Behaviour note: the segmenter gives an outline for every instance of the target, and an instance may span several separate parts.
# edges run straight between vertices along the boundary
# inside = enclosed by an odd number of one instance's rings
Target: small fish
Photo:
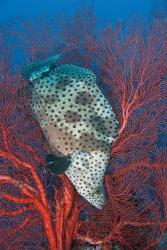
[[[93,205],[98,208],[102,208],[105,202],[106,195],[103,183],[105,173],[110,157],[110,148],[118,133],[118,122],[111,106],[97,85],[94,73],[87,69],[73,65],[63,64],[57,67],[52,66],[55,61],[53,57],[35,65],[24,67],[24,74],[29,79],[32,84],[31,107],[36,120],[38,121],[50,146],[51,150],[55,157],[49,155],[47,166],[53,171],[58,174],[64,172],[73,184],[78,192],[82,196]],[[61,159],[60,155],[64,156]],[[70,155],[70,161],[68,158]]]

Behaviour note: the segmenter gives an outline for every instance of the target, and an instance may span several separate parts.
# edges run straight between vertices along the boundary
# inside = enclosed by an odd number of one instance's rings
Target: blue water
[[[7,21],[11,19],[15,19],[19,17],[33,18],[39,15],[45,15],[52,16],[58,13],[63,12],[73,13],[75,11],[82,1],[80,0],[60,0],[62,1],[54,0],[0,0],[0,22]],[[143,15],[148,17],[154,5],[154,0],[96,0],[94,1],[89,1],[95,8],[97,14],[99,18],[110,21],[114,22],[119,19],[124,20],[135,14],[144,16]]]

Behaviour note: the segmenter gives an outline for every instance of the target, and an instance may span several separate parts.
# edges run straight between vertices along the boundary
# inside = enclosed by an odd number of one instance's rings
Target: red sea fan
[[[27,84],[21,77],[17,76],[6,75],[6,79],[0,82],[1,95],[0,102],[1,113],[0,118],[0,132],[1,136],[0,143],[0,158],[1,164],[0,187],[0,233],[1,231],[0,248],[4,249],[70,249],[72,240],[72,235],[79,216],[79,212],[83,204],[78,202],[76,205],[73,188],[67,179],[63,175],[58,178],[54,174],[50,174],[45,167],[45,155],[50,150],[46,143],[41,130],[37,123],[33,118],[29,109],[29,105],[27,88]]]
[[[142,33],[137,32],[132,35],[124,35],[122,31],[109,28],[103,32],[101,43],[97,52],[97,60],[99,68],[101,72],[101,81],[108,86],[110,101],[117,115],[120,125],[119,134],[117,139],[112,146],[110,163],[106,173],[106,178],[105,182],[109,199],[103,212],[91,215],[89,220],[80,224],[77,237],[84,241],[84,237],[92,244],[105,243],[113,241],[120,243],[120,249],[157,249],[165,239],[166,225],[166,198],[162,186],[165,188],[167,160],[166,153],[167,139],[166,127],[167,119],[166,106],[167,88],[165,76],[166,76],[166,23],[153,23],[149,32],[142,37]]]

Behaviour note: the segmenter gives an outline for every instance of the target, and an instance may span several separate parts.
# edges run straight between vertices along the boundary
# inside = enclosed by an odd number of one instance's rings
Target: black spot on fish
[[[82,117],[81,115],[76,112],[68,110],[64,115],[65,121],[68,123],[75,123],[81,121]]]
[[[83,92],[78,92],[77,96],[76,97],[76,101],[75,99],[76,104],[84,105],[89,104],[91,104],[93,102],[93,98],[91,94],[90,93],[86,91],[81,91]]]
[[[64,173],[71,163],[71,157],[69,156],[57,156],[52,154],[48,154],[46,157],[46,165],[48,169],[58,175]]]

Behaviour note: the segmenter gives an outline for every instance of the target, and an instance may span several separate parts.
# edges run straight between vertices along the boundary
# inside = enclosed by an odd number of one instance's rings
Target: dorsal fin
[[[61,54],[57,54],[53,56],[48,58],[48,59],[42,61],[36,62],[26,65],[23,67],[21,72],[24,77],[29,80],[32,81],[36,79],[42,75],[42,73],[49,72],[52,67],[53,69],[53,66],[58,59],[60,58]]]

